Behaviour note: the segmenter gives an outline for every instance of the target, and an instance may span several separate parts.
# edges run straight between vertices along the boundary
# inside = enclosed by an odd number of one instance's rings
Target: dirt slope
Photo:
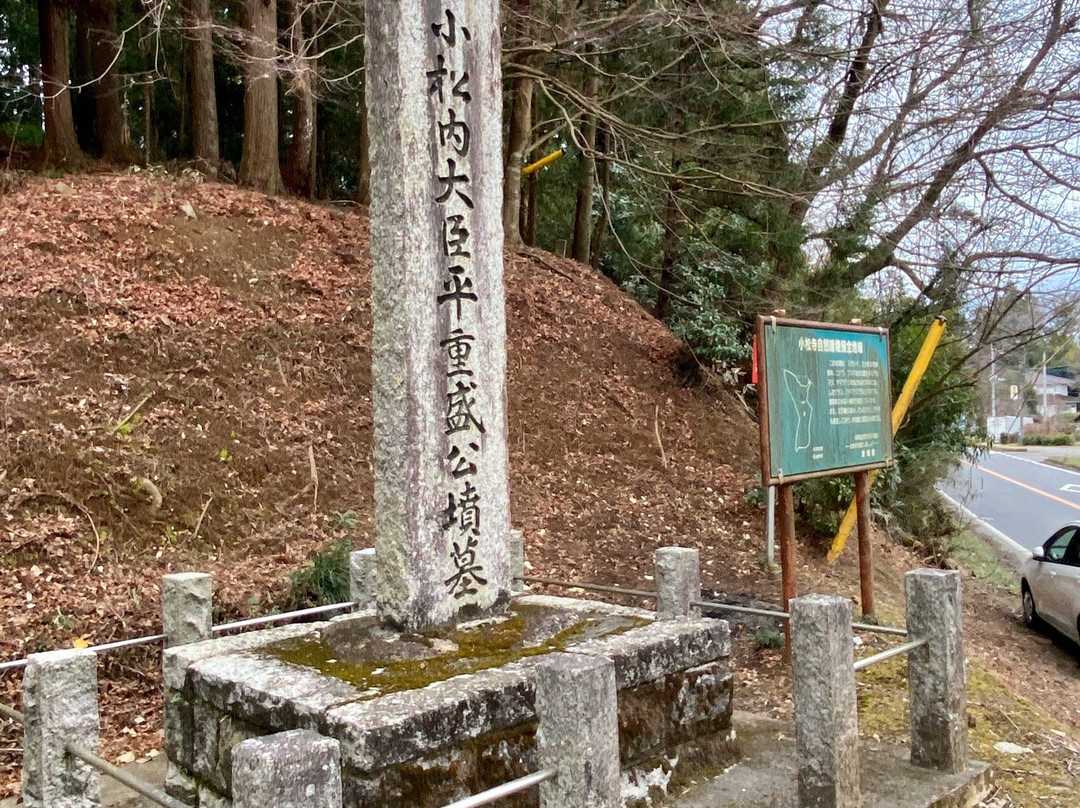
[[[349,529],[359,547],[368,544],[372,521],[369,263],[366,211],[353,207],[318,206],[144,173],[24,180],[0,199],[0,562],[7,571],[0,580],[0,661],[82,640],[93,643],[157,632],[159,575],[188,568],[214,571],[221,617],[264,613],[280,603],[288,573]],[[528,562],[534,574],[638,584],[650,572],[654,547],[676,543],[702,547],[708,586],[752,592],[760,578],[760,512],[743,500],[756,454],[754,429],[743,406],[726,391],[680,388],[673,365],[680,345],[666,330],[591,268],[536,252],[506,253],[512,521],[526,532]],[[115,657],[103,667],[104,689],[118,700],[109,711],[110,753],[156,745],[151,707],[119,697],[154,692],[152,652]],[[16,700],[17,675],[0,678],[8,704]]]
[[[44,650],[159,632],[159,579],[166,571],[213,571],[219,620],[267,613],[284,603],[288,574],[341,537],[369,546],[372,521],[369,264],[366,210],[270,198],[219,185],[143,172],[63,178],[0,178],[0,233],[0,662]],[[756,476],[756,430],[741,399],[717,385],[680,387],[679,344],[665,329],[591,268],[535,251],[506,253],[512,522],[525,531],[527,562],[533,575],[648,587],[654,548],[671,543],[700,548],[706,588],[778,600],[778,574],[763,567],[763,511],[744,499]],[[969,578],[967,592],[975,748],[1014,779],[990,805],[1071,805],[1080,767],[1080,680],[1068,650],[1020,631],[1012,598]],[[127,761],[161,747],[156,648],[104,655],[100,670],[106,757]],[[735,643],[738,707],[790,715],[790,683],[778,652],[758,649],[747,631]],[[860,701],[877,705],[862,716],[866,733],[903,743],[906,725],[902,668],[860,682]],[[888,621],[903,622],[902,571],[922,562],[882,534],[875,544],[878,610]],[[850,551],[832,568],[804,546],[799,549],[799,590],[857,595],[857,571]],[[0,721],[0,796],[17,791],[20,735]],[[1030,763],[993,755],[998,739],[1029,745],[1045,755]],[[0,701],[17,706],[20,674],[0,674]],[[1038,795],[1014,804],[1009,794]],[[885,647],[870,637],[864,651]]]

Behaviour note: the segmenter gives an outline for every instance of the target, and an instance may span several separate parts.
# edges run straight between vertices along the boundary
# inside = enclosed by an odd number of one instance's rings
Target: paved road
[[[1077,453],[1076,447],[1041,448],[1024,452],[991,452],[979,458],[978,463],[966,463],[948,480],[940,484],[939,488],[997,531],[1028,551],[1045,541],[1057,528],[1070,521],[1080,520],[1080,472],[1043,463],[1044,458]]]

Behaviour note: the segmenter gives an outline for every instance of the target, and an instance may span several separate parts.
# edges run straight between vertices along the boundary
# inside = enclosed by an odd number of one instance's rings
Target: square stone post
[[[539,785],[540,808],[618,808],[620,804],[620,767],[615,675],[614,663],[610,659],[573,654],[555,653],[544,657],[536,668],[537,751],[540,768],[556,770],[557,776]]]
[[[508,540],[509,512],[505,387],[505,324],[501,221],[502,143],[500,11],[498,0],[400,0],[365,4],[366,99],[371,123],[371,216],[375,517],[378,574],[377,609],[384,625],[422,632],[504,608],[510,597]]]
[[[92,751],[97,751],[100,727],[98,705],[97,660],[94,651],[79,649],[29,655],[23,687],[24,737],[22,799],[27,808],[96,808],[100,803],[100,776],[97,769],[65,752],[65,742],[74,742]]]
[[[832,596],[810,595],[790,601],[790,620],[799,808],[860,808],[860,793],[857,709],[853,653],[852,612],[850,600]]]
[[[676,547],[665,547],[655,550],[655,580],[657,588],[657,616],[660,620],[700,615],[700,609],[691,606],[691,602],[701,600],[699,552],[695,549]]]
[[[232,751],[233,808],[342,808],[342,788],[339,742],[309,730],[293,730],[272,735],[246,740],[236,745]]]
[[[212,576],[205,573],[190,572],[164,575],[162,579],[162,600],[163,632],[166,636],[166,648],[207,639],[211,636],[212,620]]]
[[[356,610],[365,610],[375,607],[376,579],[376,557],[374,548],[366,548],[349,553],[349,571],[350,597],[356,605]]]
[[[166,648],[209,639],[211,635],[213,599],[212,590],[212,575],[204,573],[189,572],[164,575],[162,579],[162,604],[163,632],[166,636],[165,644]],[[166,767],[165,791],[171,796],[188,804],[196,804],[197,788],[194,778],[170,757]],[[169,697],[167,689],[163,712],[163,721],[167,750],[170,745],[168,741],[182,736],[185,723],[190,727],[193,719],[190,705]]]
[[[936,769],[955,774],[964,770],[968,762],[968,732],[966,698],[966,677],[963,643],[961,587],[960,573],[956,571],[934,570],[917,570],[906,573],[907,627],[909,640],[926,639],[927,644],[909,653],[908,672],[911,723],[911,762],[915,765]]]

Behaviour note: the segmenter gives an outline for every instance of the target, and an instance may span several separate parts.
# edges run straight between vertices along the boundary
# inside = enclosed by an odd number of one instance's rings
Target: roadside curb
[[[980,518],[955,499],[940,490],[935,489],[939,497],[952,509],[976,532],[989,541],[994,542],[1015,566],[1014,572],[1018,572],[1023,563],[1030,557],[1030,551],[1005,534]]]

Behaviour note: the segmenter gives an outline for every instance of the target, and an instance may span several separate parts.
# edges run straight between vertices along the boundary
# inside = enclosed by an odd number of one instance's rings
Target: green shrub
[[[753,638],[755,646],[760,649],[778,650],[784,647],[785,643],[785,634],[780,630],[773,627],[762,627],[756,630]]]
[[[1075,441],[1072,435],[1061,433],[1033,433],[1024,435],[1024,442],[1026,445],[1041,446],[1060,446],[1073,445]]]
[[[287,601],[287,608],[292,609],[306,608],[312,606],[346,602],[350,598],[349,575],[349,555],[352,549],[352,540],[347,536],[336,541],[325,551],[316,555],[306,566],[290,574]]]

